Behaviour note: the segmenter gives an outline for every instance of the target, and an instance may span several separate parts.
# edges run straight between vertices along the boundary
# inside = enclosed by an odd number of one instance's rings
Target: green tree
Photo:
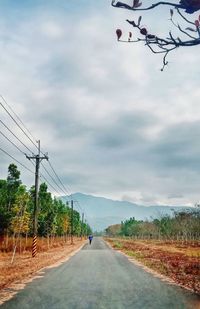
[[[7,200],[8,210],[11,210],[13,204],[15,203],[17,191],[21,183],[20,176],[20,172],[15,164],[10,164],[8,168],[7,185]]]
[[[8,229],[9,224],[11,215],[8,211],[7,202],[7,181],[2,179],[0,179],[0,235],[3,235],[5,230]]]
[[[55,220],[55,212],[54,210],[52,197],[50,192],[48,192],[48,188],[45,182],[40,185],[39,192],[39,207],[38,226],[38,232],[40,236],[48,236],[52,233]]]
[[[29,200],[29,198],[30,198],[25,186],[21,185],[18,189],[16,196],[16,201],[14,205],[12,210],[11,229],[14,234],[26,234],[29,232],[30,226],[30,214],[27,208]]]

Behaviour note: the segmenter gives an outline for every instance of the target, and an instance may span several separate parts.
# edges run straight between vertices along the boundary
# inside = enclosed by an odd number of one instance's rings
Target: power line
[[[63,183],[60,179],[52,165],[50,161],[48,161],[49,164],[53,172],[60,183],[64,189],[64,193],[70,196],[71,196],[71,193],[70,195],[67,189],[66,189]]]
[[[12,108],[1,94],[0,96],[12,112],[15,116],[20,122],[23,126],[33,139],[33,140],[37,141],[36,140],[32,134],[29,130],[25,125],[21,119],[19,117],[14,111]]]
[[[0,96],[4,102],[9,108],[15,116],[20,123],[20,124],[17,122],[8,110],[3,104],[4,103],[0,102],[1,105],[6,112],[25,135],[34,146],[38,149],[38,148],[34,141],[36,141],[36,140],[20,118],[14,111],[1,94]],[[54,174],[61,185],[61,187],[48,171],[42,163],[42,165],[46,172],[52,180],[61,191],[62,192],[68,196],[72,196],[66,188],[65,186],[56,172],[54,168],[51,163],[52,162],[48,162]],[[26,149],[32,153],[33,153],[8,127],[1,119],[0,121],[4,126]],[[1,132],[0,132],[9,142],[13,144],[13,146],[17,148],[21,153],[25,154],[21,149]],[[40,174],[45,180],[53,189],[56,193],[57,192],[59,196],[60,194],[57,190],[47,179],[44,175]],[[78,201],[78,207],[83,213],[83,210],[80,205]],[[32,138],[30,138],[26,132],[27,131]],[[42,151],[40,152],[45,156],[46,156]],[[17,160],[21,165],[25,167],[24,165],[23,165]],[[24,129],[20,126],[23,125]],[[30,162],[34,165],[32,161]],[[12,156],[11,157],[14,159]]]
[[[21,143],[26,149],[32,153],[34,153],[30,150],[31,149],[27,147],[15,134],[16,133],[13,133],[11,129],[0,119],[0,121],[7,130]]]
[[[56,172],[51,163],[48,161],[51,168],[56,177],[63,188],[62,190],[61,188],[49,173],[46,169],[45,169],[48,174],[54,182],[58,187],[65,194],[69,195],[69,193],[68,191],[59,177]],[[15,123],[22,131],[35,147],[37,148],[37,146],[33,141],[28,135],[25,131],[14,118],[11,114],[3,104],[1,101],[0,103],[3,108]],[[20,118],[13,110],[9,104],[7,102],[1,94],[0,96],[4,102],[9,108],[18,120],[23,126],[26,130],[31,136],[34,140],[36,140],[35,139],[31,133],[27,128]],[[1,121],[6,128],[22,143],[12,131]],[[23,145],[30,151],[30,149],[28,149],[24,143]],[[41,151],[41,152],[43,155],[45,154]],[[45,168],[44,165],[43,167]],[[63,190],[64,188],[64,192]]]
[[[15,123],[22,131],[28,138],[34,146],[38,147],[37,146],[30,138],[27,134],[17,122],[14,118],[1,102],[0,103],[3,108],[8,114]],[[32,153],[33,153],[16,135],[1,119],[0,121],[7,130],[23,145],[26,149]],[[11,110],[15,116],[20,122],[23,126],[29,133],[33,138],[34,139],[33,135],[31,133],[26,127],[22,121],[13,110],[3,97],[4,96],[0,95],[3,100],[8,106]],[[6,136],[4,133],[0,132],[9,142],[13,144],[14,147],[18,149],[21,153],[25,154],[20,148],[7,137]],[[46,177],[43,176],[43,177],[48,184],[60,195],[53,185],[51,185],[46,178]],[[63,191],[61,188],[53,178],[54,177],[51,177],[58,187]],[[34,166],[33,162],[30,159],[31,164]],[[50,175],[46,169],[45,169],[48,174]],[[65,192],[64,192],[65,194],[67,193]],[[43,167],[45,168],[44,165]],[[55,170],[54,171],[56,174]]]
[[[45,170],[46,172],[53,181],[61,191],[62,192],[68,196],[64,196],[64,198],[69,200],[70,202],[70,196],[72,201],[73,199],[76,204],[77,202],[77,206],[79,210],[81,213],[85,213],[85,215],[87,218],[88,219],[87,213],[86,212],[81,206],[79,201],[74,199],[73,198],[73,194],[71,193],[67,190],[67,191],[66,193],[66,189],[64,185],[57,174],[51,163],[48,161],[49,164],[52,170],[56,176],[56,177],[62,185],[62,186],[65,190],[63,192],[63,190],[58,184],[52,176],[48,171],[43,164],[41,164]],[[55,191],[55,186],[54,189]]]
[[[6,139],[17,149],[24,155],[26,154],[13,142],[2,132],[0,130],[0,134]]]
[[[47,179],[41,172],[40,174],[40,178],[43,178],[47,183],[50,187],[52,187],[53,190],[57,193],[58,193],[59,196],[60,194],[57,190]]]
[[[60,179],[52,165],[48,160],[48,162],[49,164],[54,173],[61,184],[65,191],[62,190],[62,192],[63,192],[69,196],[70,198],[70,195],[72,200],[73,198],[73,194],[69,193],[69,192],[65,187],[63,183]],[[84,212],[86,216],[87,217],[88,217],[85,211],[86,210],[83,210],[79,202],[80,201],[74,200],[74,202],[77,202],[78,210],[79,208],[80,212]],[[61,187],[57,185],[59,188]],[[52,178],[50,175],[49,176]]]
[[[0,150],[11,158],[18,163],[23,167],[33,174],[35,173],[27,167],[22,163],[15,158],[6,151],[4,149],[0,148]]]
[[[6,108],[1,101],[0,104],[6,112],[11,118],[15,123],[21,130],[30,141],[36,148],[38,148],[37,146],[33,141],[28,135],[25,131],[18,123],[11,114]]]
[[[36,144],[37,142],[35,138],[30,131],[25,125],[18,115],[16,114],[12,108],[1,94],[0,96],[15,116],[25,129],[30,135],[33,139],[34,140],[30,139],[30,138],[27,134],[21,127],[14,118],[7,110],[4,105],[3,105],[1,101],[0,103],[1,105],[4,109],[9,115],[12,119],[22,131],[27,137],[36,148],[38,148],[37,144]],[[44,156],[47,155],[45,154],[41,151],[40,151]],[[9,129],[7,126],[6,128],[13,134]],[[30,149],[28,150],[32,153],[33,153]],[[36,143],[33,142],[35,141]],[[25,147],[27,148],[26,145]],[[5,127],[5,124],[4,125]]]
[[[63,183],[60,179],[60,178],[57,174],[50,161],[48,161],[49,164],[56,177],[64,189],[64,192],[62,189],[62,192],[66,194],[69,198],[70,196],[72,200],[73,198],[73,194],[70,193],[66,188]],[[75,200],[76,203],[77,201],[77,205],[80,211],[80,212],[84,212],[86,216],[87,217],[88,217],[85,211],[85,209],[84,211],[80,205],[79,201]],[[46,171],[52,179],[52,176],[48,173],[47,169]],[[59,188],[61,189],[60,186],[59,187],[57,183],[56,183]]]
[[[81,213],[82,211],[83,213],[83,209],[82,209],[78,200],[73,201],[76,202],[78,207]]]
[[[55,180],[46,168],[42,162],[41,164],[42,166],[48,175],[56,185],[61,191],[62,192],[65,194],[67,193],[63,191],[63,190]]]

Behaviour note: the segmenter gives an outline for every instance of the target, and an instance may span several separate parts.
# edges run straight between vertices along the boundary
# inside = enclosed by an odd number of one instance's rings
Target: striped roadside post
[[[37,253],[37,235],[35,235],[33,236],[32,249],[32,257],[35,257]]]
[[[40,162],[45,159],[46,160],[48,160],[48,155],[40,156],[40,141],[37,141],[38,145],[38,153],[37,155],[29,156],[26,155],[27,159],[31,160],[31,159],[35,160],[36,164],[35,165],[35,199],[34,204],[33,223],[33,233],[32,252],[32,257],[35,257],[37,253],[37,232],[38,214],[38,204],[39,186],[39,174]]]

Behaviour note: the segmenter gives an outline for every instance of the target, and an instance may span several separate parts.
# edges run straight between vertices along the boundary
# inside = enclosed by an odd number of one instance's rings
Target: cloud
[[[125,22],[130,13],[123,10],[113,10],[105,0],[98,4],[91,1],[68,2],[62,1],[43,2],[37,1],[22,2],[20,7],[2,4],[0,35],[0,47],[2,51],[0,61],[0,91],[18,114],[36,138],[41,140],[42,149],[49,152],[49,156],[62,180],[73,191],[79,191],[117,198],[127,199],[143,204],[189,204],[199,200],[198,176],[199,156],[199,129],[200,107],[198,103],[199,93],[199,84],[198,49],[179,50],[170,56],[170,62],[164,73],[160,73],[162,58],[154,55],[142,45],[129,45],[116,42],[115,33],[116,27],[122,27],[124,36],[129,29]],[[30,163],[0,136],[3,147],[26,165]],[[6,177],[7,166],[11,160],[0,153],[1,159],[0,163],[1,177]],[[160,18],[145,14],[145,19],[152,28],[157,29]],[[0,115],[23,140],[23,135],[1,109]],[[30,186],[33,182],[32,176],[22,169],[23,180]],[[30,142],[25,138],[26,145],[35,151]],[[0,128],[6,132],[5,128]]]

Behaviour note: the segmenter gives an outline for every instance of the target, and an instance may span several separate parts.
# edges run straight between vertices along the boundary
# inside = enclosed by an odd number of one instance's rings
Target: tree
[[[4,231],[8,228],[10,220],[10,215],[8,211],[7,204],[7,181],[2,179],[0,179],[0,235],[4,235]]]
[[[121,231],[121,224],[116,224],[108,226],[105,230],[106,234],[107,235],[111,237],[115,236],[120,235]]]
[[[18,189],[17,195],[16,197],[16,201],[13,207],[12,214],[11,225],[11,229],[14,233],[15,234],[26,234],[29,232],[30,226],[30,214],[28,211],[27,206],[30,198],[25,186],[21,185]]]
[[[80,215],[78,211],[74,210],[73,211],[73,231],[74,235],[80,236],[81,232],[81,226]]]
[[[20,172],[15,164],[10,164],[8,168],[7,185],[7,198],[8,210],[10,210],[15,202],[17,192],[19,187],[21,183],[20,176]]]
[[[4,234],[5,231],[7,231],[7,237],[8,239],[8,234],[9,228],[13,214],[12,209],[14,204],[16,200],[17,194],[18,189],[21,183],[20,176],[20,171],[18,171],[17,166],[14,164],[10,164],[8,168],[8,173],[7,180],[1,180],[0,183],[0,214],[1,212],[0,219],[0,234]]]
[[[39,207],[38,226],[38,232],[40,236],[44,236],[46,235],[48,236],[53,233],[55,220],[55,216],[56,216],[53,203],[52,197],[50,192],[48,192],[48,188],[45,182],[40,185],[39,192]]]
[[[53,203],[54,205],[56,216],[56,232],[58,236],[66,236],[68,232],[69,234],[70,224],[70,213],[71,211],[69,207],[65,205],[62,201],[55,198],[54,199]]]
[[[139,234],[140,230],[140,225],[141,221],[138,221],[133,217],[121,223],[121,234],[127,236],[131,236]]]
[[[144,42],[147,47],[155,54],[163,54],[163,65],[160,71],[163,71],[164,67],[168,64],[167,57],[170,52],[180,47],[190,47],[200,45],[200,15],[196,17],[190,18],[187,17],[187,14],[193,14],[200,10],[200,0],[181,0],[176,3],[172,3],[167,1],[159,1],[149,6],[143,7],[141,0],[133,0],[131,5],[126,3],[113,0],[111,5],[116,8],[120,8],[129,10],[134,11],[147,11],[155,9],[162,6],[169,7],[170,9],[170,19],[173,25],[178,31],[179,35],[177,36],[170,31],[166,37],[161,37],[154,33],[149,32],[149,30],[141,24],[142,16],[139,16],[138,20],[126,20],[133,28],[139,32],[140,36],[135,39],[130,31],[127,39],[121,39],[122,35],[123,35],[121,29],[116,30],[118,41],[125,42],[133,43],[140,42]],[[184,25],[180,25],[180,21],[184,23]]]
[[[31,236],[33,232],[32,224],[33,218],[34,208],[35,186],[32,186],[28,191],[26,186],[22,185],[20,178],[20,172],[15,164],[10,164],[8,168],[8,174],[7,179],[0,179],[0,242],[4,243],[4,236],[7,235],[5,245],[8,249],[9,241],[9,235],[13,235],[12,244],[15,237],[15,251],[19,239],[21,247],[21,236]],[[70,233],[71,208],[64,203],[59,199],[53,198],[50,192],[48,192],[48,187],[46,183],[41,183],[39,190],[39,204],[38,227],[38,235],[41,236],[47,237],[49,245],[49,237],[53,236],[52,239],[56,236],[67,236],[67,233]],[[82,225],[79,212],[73,209],[73,227],[75,235],[80,235],[82,230],[85,235],[92,232],[90,226],[85,223]]]

